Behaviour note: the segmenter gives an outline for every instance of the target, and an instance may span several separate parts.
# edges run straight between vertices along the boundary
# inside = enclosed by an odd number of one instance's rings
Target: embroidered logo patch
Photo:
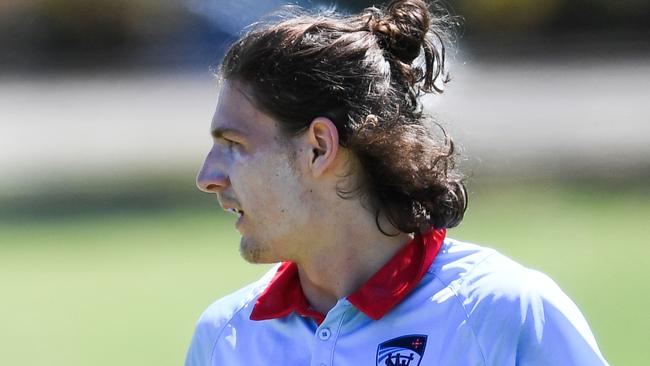
[[[419,366],[426,346],[427,336],[425,335],[406,335],[389,340],[382,343],[378,346],[376,364],[378,366]]]

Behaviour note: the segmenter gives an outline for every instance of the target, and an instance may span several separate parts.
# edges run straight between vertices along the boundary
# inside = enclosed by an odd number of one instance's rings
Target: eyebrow
[[[223,128],[217,127],[219,128],[212,129],[211,132],[212,137],[217,138],[222,138],[227,135],[229,135],[235,137],[246,137],[246,134],[238,130],[230,128]]]

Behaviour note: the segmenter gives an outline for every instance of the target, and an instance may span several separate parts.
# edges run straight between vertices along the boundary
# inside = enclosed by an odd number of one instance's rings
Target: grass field
[[[195,324],[200,313],[211,301],[254,279],[269,267],[244,264],[237,252],[238,237],[231,218],[203,206],[195,209],[156,210],[152,212],[114,211],[110,214],[77,215],[57,218],[0,222],[0,365],[160,365],[181,365]],[[613,190],[531,187],[520,186],[475,192],[465,221],[461,227],[450,231],[450,236],[495,247],[526,265],[549,273],[581,308],[589,321],[604,354],[612,365],[643,365],[650,358],[649,275],[650,193],[646,191],[625,192]]]

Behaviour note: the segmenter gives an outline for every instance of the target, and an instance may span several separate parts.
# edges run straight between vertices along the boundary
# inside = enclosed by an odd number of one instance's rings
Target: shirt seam
[[[224,332],[226,327],[230,324],[235,317],[245,308],[245,306],[251,302],[251,300],[260,295],[258,294],[251,297],[242,303],[233,313],[229,318],[227,322],[221,327],[221,330],[218,335],[215,339],[214,343],[211,348],[210,357],[210,366],[213,362],[214,358],[214,354],[216,347]],[[256,290],[251,292],[254,293],[259,290],[259,287],[254,289]]]
[[[471,331],[474,337],[479,351],[483,360],[483,364],[487,366],[487,362],[484,351],[474,328],[473,322],[471,321],[469,313],[464,305],[460,295],[457,292],[452,286],[444,281],[434,272],[433,275],[442,283],[453,292],[455,298],[459,304],[462,309]],[[483,263],[497,253],[493,252],[488,255],[475,264],[473,268],[463,276],[460,279],[461,284],[465,279],[464,277],[468,276],[475,270]]]
[[[339,335],[343,324],[343,322],[348,313],[349,312],[353,309],[349,309],[343,313],[339,322],[336,333],[336,338],[332,347],[331,353],[330,356],[330,360],[329,362],[332,366],[335,352],[335,349],[339,339]]]

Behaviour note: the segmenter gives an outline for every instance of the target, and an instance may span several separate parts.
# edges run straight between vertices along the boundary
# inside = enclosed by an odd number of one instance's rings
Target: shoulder
[[[551,296],[558,293],[559,288],[549,277],[542,273],[525,267],[506,256],[493,249],[448,238],[441,249],[440,254],[430,269],[439,279],[465,298],[480,299],[487,297],[508,299],[525,298],[532,296],[545,294]]]
[[[438,253],[428,272],[433,274],[446,284],[451,284],[466,277],[468,273],[472,272],[476,267],[490,257],[499,253],[496,250],[470,243],[464,242],[446,237]]]
[[[553,280],[541,272],[525,267],[504,255],[493,249],[452,239],[447,239],[442,247],[439,255],[434,262],[429,271],[463,298],[464,303],[489,299],[493,301],[518,302],[544,299],[554,302],[561,302],[567,299],[565,295]]]
[[[261,279],[215,301],[203,311],[197,323],[187,355],[185,366],[210,365],[213,350],[215,345],[221,337],[228,325],[237,317],[248,317],[252,309],[252,306],[277,270],[277,266],[273,266]]]
[[[448,239],[441,250],[440,258],[435,261],[430,271],[454,292],[463,309],[487,360],[499,364],[514,361],[530,364],[551,364],[564,365],[573,362],[580,364],[605,364],[591,331],[583,315],[575,304],[550,277],[543,273],[523,266],[495,250],[455,240]]]

